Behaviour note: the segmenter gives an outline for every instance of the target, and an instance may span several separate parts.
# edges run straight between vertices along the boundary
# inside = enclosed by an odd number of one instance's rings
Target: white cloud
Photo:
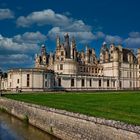
[[[21,35],[20,34],[15,36],[11,38],[5,37],[1,35],[0,36],[0,51],[1,51],[0,53],[5,52],[6,54],[9,53],[32,53],[32,54],[36,52],[37,50],[38,52],[39,47],[37,43],[39,43],[39,44],[43,42],[44,43],[46,39],[46,36],[37,31],[38,32],[27,32]]]
[[[78,40],[83,43],[88,42],[94,39],[96,37],[91,33],[93,32],[87,32],[89,31],[85,32],[87,31],[83,32],[82,31],[80,32],[81,31],[75,32],[70,32],[72,31],[68,32],[67,33],[72,37],[73,36]],[[62,38],[64,37],[64,35],[66,32],[62,30],[58,27],[56,27],[52,28],[48,33],[48,35],[51,39],[55,39],[57,34]]]
[[[21,35],[17,35],[13,37],[10,38],[0,35],[0,67],[2,67],[4,69],[15,67],[29,67],[33,66],[34,61],[33,60],[34,55],[39,52],[39,50],[40,46],[37,44],[39,40],[40,42],[45,41],[45,35],[44,35],[39,32],[27,32]]]
[[[91,26],[85,24],[82,20],[78,20],[76,19],[70,18],[62,14],[55,13],[53,10],[49,9],[46,10],[34,12],[31,13],[27,16],[26,17],[22,16],[17,19],[17,25],[23,27],[28,27],[32,25],[32,24],[36,24],[40,26],[47,25],[51,25],[53,27],[59,27],[65,30],[70,31],[89,31],[91,30]]]
[[[13,37],[13,41],[17,42],[18,43],[24,43],[22,42],[27,43],[33,43],[38,44],[36,43],[44,42],[46,40],[46,36],[42,34],[38,31],[36,32],[27,32],[22,35],[17,35]]]
[[[122,44],[123,40],[120,36],[115,35],[115,36],[110,35],[106,35],[105,40],[106,42],[110,44],[113,43],[118,44]]]
[[[33,44],[23,43],[25,42],[21,43],[14,42],[12,38],[2,37],[4,36],[0,35],[0,48],[1,52],[5,51],[10,52],[10,51],[15,52],[25,53],[29,51],[34,51],[35,47]]]
[[[48,32],[48,36],[53,35],[56,37],[56,33],[63,34],[67,32],[71,33],[70,34],[78,37],[79,40],[80,38],[80,42],[88,42],[95,38],[95,36],[92,32],[92,30],[91,26],[85,24],[82,20],[78,20],[76,19],[70,18],[63,14],[56,13],[52,10],[50,9],[45,10],[36,12],[33,12],[26,16],[27,17],[22,16],[17,19],[17,25],[21,27],[28,27],[34,24],[39,25],[37,26],[50,25],[52,26],[52,29]]]
[[[129,35],[129,37],[134,38],[139,38],[140,36],[140,32],[130,32]]]
[[[14,18],[14,13],[9,9],[0,9],[0,20],[7,19]]]
[[[126,47],[131,48],[140,48],[140,32],[130,32],[129,35],[130,36],[123,41],[123,42]]]
[[[1,65],[5,64],[9,64],[7,65],[12,64],[17,64],[15,65],[19,64],[22,65],[20,64],[25,64],[33,61],[32,57],[28,56],[30,55],[20,54],[13,54],[9,55],[0,55]]]
[[[41,11],[33,12],[26,17],[22,16],[17,19],[17,25],[23,27],[27,27],[33,24],[36,24],[40,26],[44,25],[48,25],[57,26],[55,25],[61,26],[69,24],[69,23],[71,20],[72,19],[68,19],[65,15],[58,14],[53,11],[54,10],[49,9]]]

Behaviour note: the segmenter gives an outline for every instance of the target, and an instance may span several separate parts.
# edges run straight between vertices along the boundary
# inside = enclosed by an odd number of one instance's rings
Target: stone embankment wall
[[[4,98],[0,98],[0,107],[5,109],[10,113],[16,116],[21,119],[28,118],[30,123],[35,126],[59,138],[66,140],[139,140],[140,138],[140,126],[137,126],[125,124],[118,121],[107,120],[93,117],[90,117],[76,113],[71,113],[66,111],[54,109],[37,105],[16,101],[9,99]]]

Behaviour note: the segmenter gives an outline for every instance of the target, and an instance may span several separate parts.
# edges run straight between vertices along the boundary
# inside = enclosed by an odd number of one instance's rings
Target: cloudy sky
[[[48,52],[54,52],[55,48],[55,38],[58,33],[61,36],[63,41],[63,36],[65,32],[68,32],[70,35],[75,37],[77,41],[77,46],[79,50],[84,50],[86,44],[95,49],[98,55],[103,41],[106,41],[108,44],[113,43],[117,44],[121,44],[126,47],[133,49],[140,47],[140,7],[139,9],[140,1],[138,0],[78,0],[0,0],[0,66],[4,71],[11,68],[26,67],[34,67],[34,57],[35,53],[39,53],[40,46],[42,43],[46,44]]]

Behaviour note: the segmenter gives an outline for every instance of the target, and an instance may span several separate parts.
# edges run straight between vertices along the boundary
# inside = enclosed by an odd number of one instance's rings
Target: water
[[[30,125],[26,124],[14,117],[6,113],[4,113],[0,111],[0,140],[58,140],[58,139],[38,129]]]

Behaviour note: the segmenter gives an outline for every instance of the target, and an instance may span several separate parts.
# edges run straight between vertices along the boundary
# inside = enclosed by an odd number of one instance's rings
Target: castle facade
[[[112,44],[111,43],[109,47],[105,42],[102,45],[99,58],[97,58],[94,48],[90,49],[87,45],[84,51],[79,52],[77,49],[76,42],[73,36],[70,40],[68,34],[64,34],[64,42],[62,43],[59,36],[57,36],[56,41],[56,48],[55,53],[48,53],[45,44],[41,46],[41,54],[36,54],[35,59],[35,68],[29,69],[13,69],[8,71],[7,86],[5,82],[4,78],[1,83],[1,88],[5,88],[9,90],[17,90],[17,88],[24,91],[37,91],[58,90],[110,90],[133,89],[140,89],[140,49],[137,50],[137,55],[134,54],[133,51],[127,48],[124,48],[120,45],[116,45]]]

